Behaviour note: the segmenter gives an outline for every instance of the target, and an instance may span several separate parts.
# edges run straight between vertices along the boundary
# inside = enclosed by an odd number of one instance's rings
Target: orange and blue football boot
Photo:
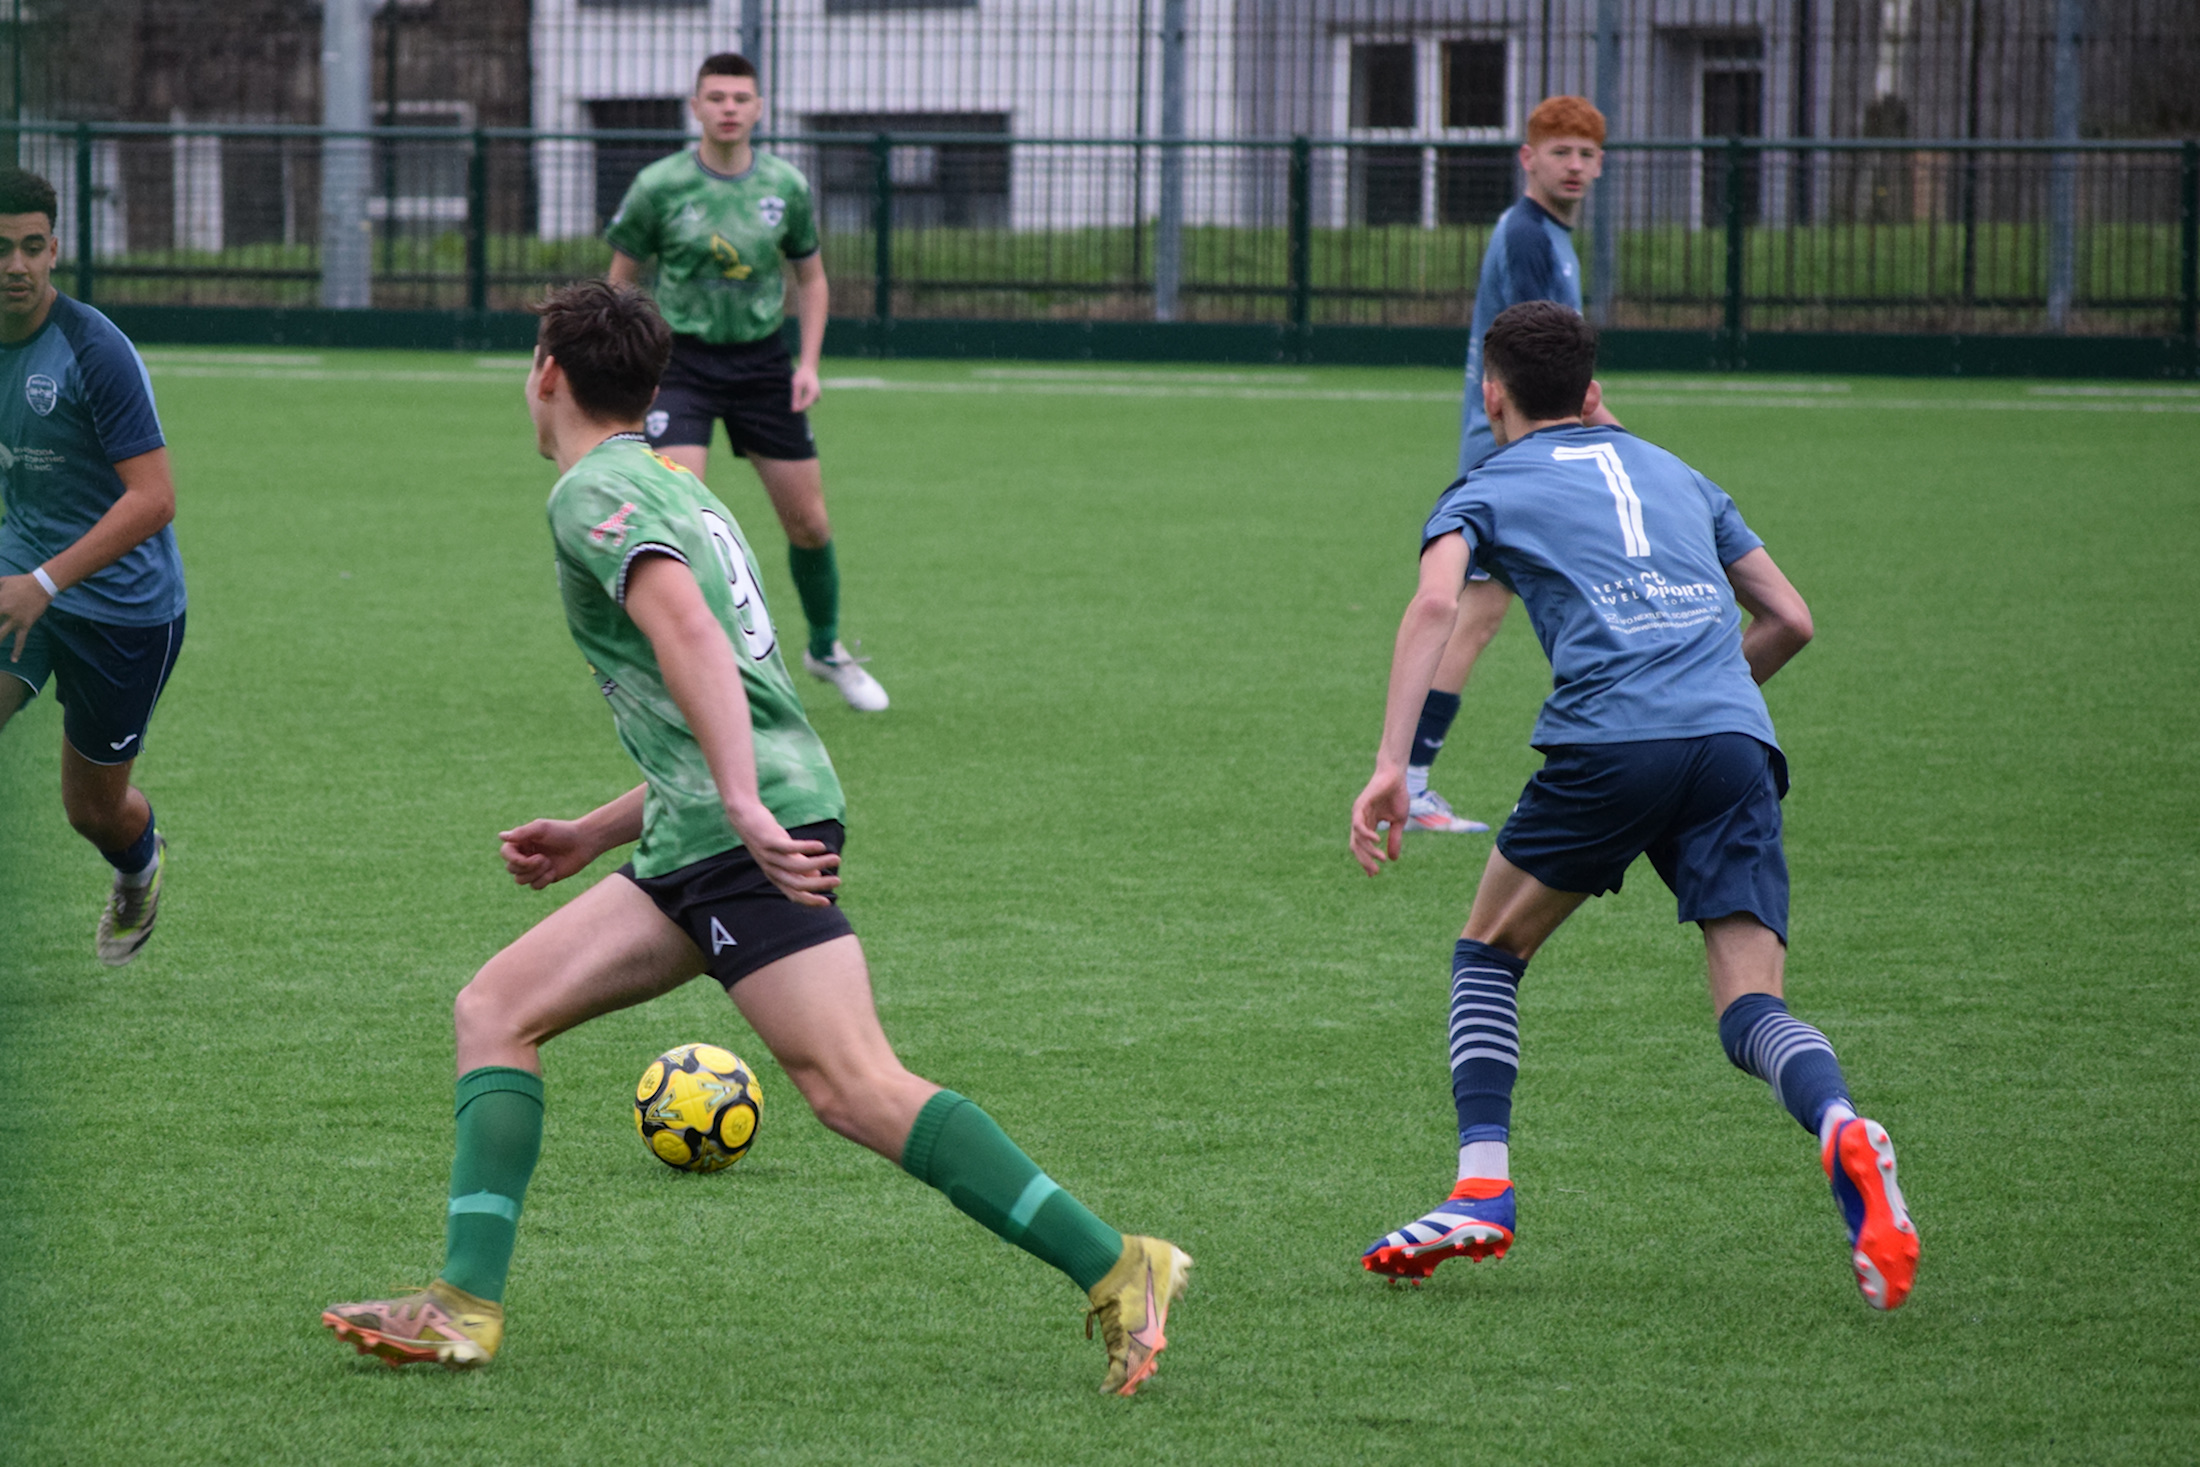
[[[1884,1127],[1861,1117],[1839,1122],[1823,1151],[1821,1160],[1847,1225],[1852,1251],[1852,1263],[1862,1297],[1874,1309],[1891,1310],[1900,1306],[1911,1292],[1920,1251],[1919,1239],[1896,1180],[1896,1157]]]
[[[1516,1197],[1510,1181],[1474,1178],[1460,1181],[1449,1198],[1432,1211],[1378,1240],[1363,1253],[1363,1268],[1393,1279],[1407,1279],[1417,1286],[1445,1259],[1462,1256],[1474,1261],[1501,1259],[1515,1237]]]

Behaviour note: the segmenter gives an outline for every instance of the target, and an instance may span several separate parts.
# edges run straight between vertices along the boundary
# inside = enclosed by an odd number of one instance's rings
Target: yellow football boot
[[[1087,1338],[1091,1335],[1093,1320],[1098,1319],[1110,1361],[1102,1392],[1130,1396],[1156,1369],[1156,1356],[1167,1344],[1164,1327],[1169,1306],[1184,1293],[1193,1259],[1166,1240],[1125,1234],[1123,1253],[1107,1275],[1088,1292],[1092,1307],[1087,1316]]]
[[[453,1371],[475,1368],[491,1361],[500,1346],[504,1314],[500,1304],[475,1297],[438,1279],[422,1291],[399,1299],[333,1305],[322,1314],[322,1323],[363,1354],[374,1354],[394,1368],[411,1363],[438,1363]]]

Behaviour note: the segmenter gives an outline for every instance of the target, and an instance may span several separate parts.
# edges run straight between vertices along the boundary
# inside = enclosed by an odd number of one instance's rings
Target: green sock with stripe
[[[921,1109],[905,1145],[901,1163],[907,1172],[942,1192],[953,1205],[999,1236],[1060,1270],[1088,1292],[1114,1266],[1122,1251],[1123,1239],[1038,1168],[978,1105],[951,1091],[941,1089]]]
[[[456,1288],[492,1302],[502,1301],[524,1195],[540,1153],[545,1093],[540,1076],[512,1067],[483,1067],[467,1072],[456,1084],[457,1137],[448,1204],[446,1261],[439,1277]]]
[[[790,572],[809,627],[808,652],[821,660],[830,660],[837,635],[839,600],[839,577],[833,544],[829,541],[823,546],[810,549],[789,543],[788,556]]]

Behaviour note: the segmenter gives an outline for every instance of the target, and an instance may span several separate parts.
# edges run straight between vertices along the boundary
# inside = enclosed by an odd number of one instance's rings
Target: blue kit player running
[[[1458,471],[1461,476],[1497,448],[1482,398],[1482,343],[1492,323],[1507,307],[1531,301],[1554,301],[1580,312],[1583,302],[1579,264],[1571,235],[1589,185],[1600,176],[1606,128],[1602,114],[1583,97],[1548,97],[1531,112],[1519,161],[1525,183],[1523,196],[1498,218],[1480,267],[1466,361]],[[1457,815],[1444,797],[1429,789],[1430,771],[1460,707],[1461,695],[1476,659],[1503,622],[1511,601],[1510,592],[1477,569],[1460,601],[1460,610],[1418,720],[1407,773],[1410,802],[1407,828],[1452,833],[1486,832],[1486,824]],[[1619,425],[1600,405],[1588,417],[1589,424]]]
[[[145,795],[131,784],[132,768],[184,637],[185,590],[172,529],[175,498],[164,439],[146,372],[132,345],[104,315],[54,290],[56,196],[44,178],[16,169],[0,169],[0,501],[0,727],[52,678],[64,710],[61,793],[68,820],[115,867],[114,885],[97,929],[96,953],[110,967],[130,962],[153,930],[161,887],[164,845]]]
[[[1782,999],[1789,893],[1781,836],[1786,767],[1759,687],[1811,639],[1811,613],[1724,493],[1674,456],[1616,429],[1583,423],[1596,404],[1594,330],[1571,309],[1536,302],[1501,313],[1487,337],[1483,397],[1499,449],[1445,493],[1424,530],[1419,586],[1399,629],[1375,773],[1352,808],[1352,850],[1370,876],[1399,855],[1408,742],[1471,568],[1481,567],[1522,596],[1554,675],[1531,741],[1546,757],[1497,838],[1451,966],[1450,1056],[1460,1144],[1457,1188],[1440,1206],[1368,1247],[1363,1266],[1396,1279],[1422,1280],[1446,1257],[1502,1258],[1517,1226],[1507,1140],[1519,1054],[1517,990],[1529,959],[1584,900],[1619,888],[1627,866],[1644,853],[1677,898],[1679,919],[1701,926],[1720,1040],[1734,1065],[1768,1082],[1783,1105],[1813,1135],[1849,1232],[1851,1263],[1867,1304],[1895,1309],[1911,1289],[1920,1245],[1899,1190],[1887,1131],[1855,1113],[1835,1054],[1822,1032],[1790,1016]]]

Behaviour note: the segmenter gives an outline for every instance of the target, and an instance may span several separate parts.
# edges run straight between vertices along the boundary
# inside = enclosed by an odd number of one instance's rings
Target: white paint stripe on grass
[[[1048,396],[1153,400],[1427,404],[1457,405],[1457,391],[1229,385],[1155,373],[1156,380],[931,380],[860,376],[825,378],[827,389],[977,396]],[[1993,411],[2200,414],[2200,396],[2161,396],[1891,397],[1813,392],[1793,395],[1656,390],[1615,393],[1614,406],[1740,409],[1843,409],[1940,412]],[[305,364],[259,364],[250,357],[209,355],[206,361],[149,356],[148,369],[156,377],[272,381],[509,386],[504,371],[415,369],[330,368]]]
[[[320,354],[234,352],[154,349],[139,353],[149,365],[178,364],[202,364],[248,366],[318,366],[324,360]]]
[[[480,371],[459,371],[388,369],[353,369],[259,366],[235,367],[147,359],[148,371],[155,377],[207,379],[331,382],[367,382],[442,384],[459,383],[508,388],[509,378]]]
[[[2200,398],[2200,387],[2082,386],[2036,386],[2028,389],[2029,395],[2043,397],[2145,397]]]
[[[1309,373],[1288,371],[1262,372],[1164,371],[1110,368],[975,368],[969,373],[974,380],[1015,381],[1190,383],[1229,385],[1304,384],[1312,380]]]

